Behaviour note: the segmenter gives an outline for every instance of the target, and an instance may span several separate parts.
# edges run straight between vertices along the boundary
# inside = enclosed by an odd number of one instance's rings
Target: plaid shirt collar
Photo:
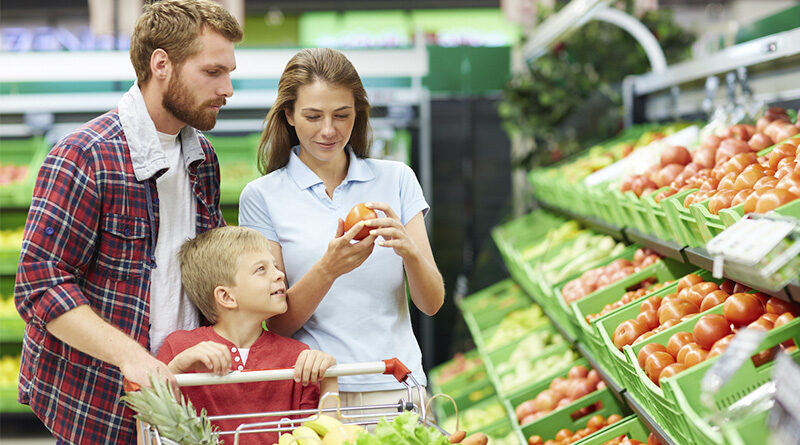
[[[121,125],[126,136],[135,175],[138,181],[143,181],[169,168],[166,156],[157,135],[157,131],[148,111],[141,91],[136,81],[130,88],[123,96],[118,103],[118,111]],[[205,156],[196,130],[187,125],[180,132],[183,156],[186,164],[191,169],[195,162],[204,160]]]

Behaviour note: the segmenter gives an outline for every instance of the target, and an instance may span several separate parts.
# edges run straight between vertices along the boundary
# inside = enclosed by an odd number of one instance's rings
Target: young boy
[[[211,385],[181,388],[181,392],[189,398],[197,409],[205,408],[210,415],[316,409],[321,394],[338,391],[336,378],[325,378],[317,385],[318,380],[335,361],[333,357],[320,351],[311,350],[301,342],[266,331],[262,327],[262,321],[287,310],[286,287],[283,273],[276,268],[267,238],[255,230],[242,227],[230,226],[209,230],[184,243],[178,253],[183,286],[190,299],[213,325],[188,331],[177,331],[168,336],[157,355],[175,374],[196,371],[224,374],[231,370],[239,370],[295,367],[295,380],[236,384]],[[278,443],[278,433],[255,433],[240,435],[241,443]],[[223,431],[233,431],[242,422],[258,422],[277,419],[256,418],[227,420],[214,422]],[[222,436],[221,439],[232,440],[233,436]]]

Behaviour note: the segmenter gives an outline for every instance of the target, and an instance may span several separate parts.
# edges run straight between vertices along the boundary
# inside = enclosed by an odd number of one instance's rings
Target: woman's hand
[[[375,210],[379,210],[385,214],[385,217],[370,220],[366,221],[366,225],[373,228],[370,232],[370,236],[381,236],[384,240],[378,243],[379,246],[393,248],[395,252],[404,259],[413,258],[419,255],[419,249],[409,234],[399,217],[388,204],[377,202],[366,203],[367,207]]]
[[[336,237],[329,242],[327,250],[322,259],[323,266],[323,270],[331,274],[334,279],[353,270],[359,266],[367,259],[374,249],[374,245],[377,235],[370,235],[355,243],[353,243],[354,238],[361,230],[366,225],[363,221],[356,224],[346,232],[344,230],[344,221],[340,218],[338,221]]]

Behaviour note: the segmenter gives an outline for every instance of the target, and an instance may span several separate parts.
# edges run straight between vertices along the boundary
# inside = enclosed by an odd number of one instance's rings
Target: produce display
[[[586,231],[568,242],[550,259],[541,262],[536,265],[535,271],[543,276],[549,283],[556,283],[585,270],[589,266],[601,259],[618,255],[625,249],[625,244],[616,242],[612,237],[605,235],[599,235]]]
[[[0,296],[0,319],[7,318],[18,318],[19,314],[16,308],[16,306],[13,298],[11,297]]]
[[[456,377],[462,377],[464,382],[472,382],[486,379],[486,370],[482,359],[478,356],[467,359],[463,353],[456,353],[452,360],[442,366],[437,376],[437,383],[440,387],[444,387]]]
[[[486,343],[487,349],[492,350],[512,342],[521,338],[534,329],[549,323],[548,319],[544,315],[540,307],[532,304],[529,308],[514,311],[505,316]]]
[[[567,349],[559,354],[555,354],[533,360],[522,361],[515,366],[507,373],[499,377],[499,389],[505,393],[509,393],[515,390],[533,382],[538,377],[551,374],[555,370],[563,369],[575,360],[579,356],[571,350]]]
[[[586,428],[574,432],[566,428],[559,430],[554,439],[544,441],[540,435],[534,435],[528,438],[528,445],[568,445],[577,442],[590,435],[610,425],[612,425],[622,420],[622,416],[617,414],[613,414],[606,419],[601,415],[596,415],[591,418],[587,424]],[[630,443],[642,443],[638,441]]]
[[[0,187],[13,185],[22,183],[27,177],[29,169],[28,165],[16,165],[3,162],[0,162]]]
[[[691,332],[677,332],[670,337],[666,346],[658,343],[647,343],[637,354],[638,364],[655,384],[659,385],[661,379],[671,377],[704,361],[720,355],[725,351],[737,330],[744,327],[766,331],[782,326],[794,319],[800,311],[800,306],[771,297],[767,299],[763,294],[738,292],[727,296],[715,297],[710,294],[703,298],[723,298],[723,313],[710,313],[703,315],[698,319]],[[775,347],[759,354],[751,360],[758,366],[773,359],[779,348]],[[793,340],[789,340],[779,347],[790,351],[797,348]],[[722,294],[726,291],[716,290],[711,293]],[[694,285],[687,292],[693,292]]]
[[[657,283],[653,285],[646,285],[650,281],[637,284],[638,289],[625,292],[619,300],[608,304],[598,313],[590,314],[585,317],[586,321],[590,322],[606,314],[611,312],[620,307],[647,295],[657,291],[672,284],[675,281],[666,281],[662,283]]]
[[[481,429],[507,417],[506,411],[503,405],[497,401],[491,401],[488,403],[483,403],[459,412],[458,421],[458,429],[469,431],[480,431]],[[444,420],[440,424],[447,432],[456,430],[456,418],[454,416]]]
[[[534,398],[521,403],[515,407],[515,415],[520,425],[524,425],[534,421],[557,409],[565,406],[597,390],[604,388],[605,384],[596,370],[589,370],[586,366],[576,365],[569,370],[565,377],[558,377],[552,380],[548,389],[541,392]],[[590,407],[579,413],[581,417],[593,412]]]
[[[568,303],[576,301],[593,292],[625,278],[656,262],[661,258],[657,253],[645,248],[640,248],[634,253],[633,261],[623,258],[613,261],[608,265],[588,270],[579,277],[567,283],[562,289],[562,297]],[[645,280],[639,284],[640,288],[645,289],[655,283],[649,280]]]
[[[538,356],[549,346],[562,344],[565,340],[562,336],[550,330],[540,330],[529,334],[515,346],[513,351],[508,359],[495,366],[497,374],[503,375],[515,369],[522,363],[529,362]]]
[[[12,356],[14,355],[3,355],[0,359],[0,388],[13,388],[15,391],[18,383],[20,363],[21,358],[20,355]]]

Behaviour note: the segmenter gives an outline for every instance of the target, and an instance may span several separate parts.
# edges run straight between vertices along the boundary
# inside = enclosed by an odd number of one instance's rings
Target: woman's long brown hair
[[[371,144],[371,133],[369,125],[369,115],[370,107],[365,90],[357,72],[351,63],[341,52],[326,48],[313,48],[300,51],[289,61],[279,81],[277,99],[265,118],[265,128],[261,136],[258,149],[258,168],[263,175],[284,167],[288,163],[292,147],[300,143],[294,127],[288,124],[286,113],[292,113],[297,96],[298,89],[302,86],[319,81],[335,86],[347,88],[353,91],[356,116],[349,143],[355,155],[361,158],[368,157]]]

